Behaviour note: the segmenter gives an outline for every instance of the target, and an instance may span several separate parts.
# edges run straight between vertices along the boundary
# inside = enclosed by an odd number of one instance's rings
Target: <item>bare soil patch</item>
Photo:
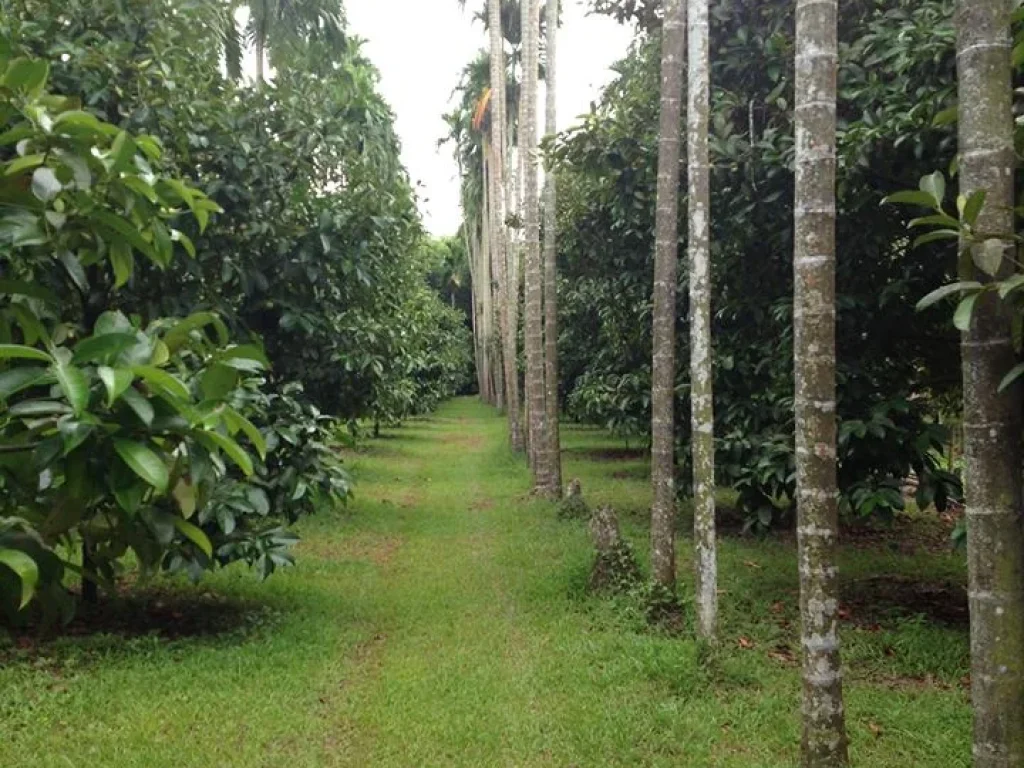
[[[96,605],[79,604],[77,615],[66,625],[45,626],[33,625],[11,630],[15,647],[25,650],[43,646],[59,637],[85,637],[95,635],[110,635],[126,638],[156,636],[170,640],[216,636],[233,632],[261,623],[271,611],[270,607],[257,601],[226,597],[217,593],[177,590],[171,586],[156,586],[140,588],[127,582],[113,595],[102,593]]]
[[[843,601],[840,611],[841,618],[862,627],[872,628],[898,619],[922,616],[930,622],[953,628],[966,630],[969,626],[969,617],[967,591],[963,585],[951,582],[936,582],[920,581],[894,575],[882,575],[844,583],[842,587]]]
[[[578,449],[570,450],[565,452],[575,454],[582,459],[606,462],[640,460],[645,459],[649,453],[648,449],[640,447],[635,448],[607,447],[608,448]]]
[[[302,540],[298,545],[301,554],[329,560],[341,561],[346,560],[367,561],[379,566],[387,565],[403,543],[401,537],[363,532],[341,538],[329,540]]]
[[[450,433],[443,436],[441,442],[450,446],[455,446],[466,449],[478,449],[484,446],[486,441],[482,435],[460,433]]]

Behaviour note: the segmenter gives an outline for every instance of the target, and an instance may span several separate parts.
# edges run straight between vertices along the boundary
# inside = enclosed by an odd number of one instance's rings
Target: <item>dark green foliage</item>
[[[570,495],[560,501],[557,507],[557,514],[560,519],[569,520],[587,520],[590,516],[590,509],[586,502],[581,495]]]
[[[292,562],[288,549],[296,539],[282,526],[348,497],[351,483],[339,456],[340,425],[369,418],[390,423],[429,409],[466,385],[470,347],[465,317],[430,289],[414,192],[400,162],[391,112],[377,92],[377,74],[353,41],[324,56],[316,34],[288,41],[288,67],[261,89],[238,85],[221,73],[220,52],[233,19],[227,7],[213,0],[75,0],[57,5],[39,0],[13,0],[0,20],[0,123],[0,346],[0,479],[10,505],[0,527],[0,591],[12,612],[30,595],[60,594],[65,570],[82,551],[84,592],[113,583],[129,550],[144,573],[181,570],[195,579],[206,569],[243,559],[264,576]]]
[[[566,492],[557,507],[557,514],[560,519],[569,520],[589,520],[591,516],[591,511],[582,494],[580,481],[577,479],[570,482]]]
[[[596,553],[588,584],[588,590],[595,592],[613,592],[628,593],[637,587],[642,578],[636,557],[629,543],[621,540],[608,551]]]
[[[938,422],[938,404],[958,388],[957,335],[936,317],[913,312],[915,300],[948,278],[953,265],[940,241],[912,249],[903,215],[878,203],[887,192],[915,185],[922,172],[953,160],[953,135],[948,127],[933,127],[933,118],[949,107],[955,81],[951,1],[886,4],[858,1],[844,8],[841,26],[838,317],[840,452],[840,482],[844,510],[857,515],[887,513],[904,506],[898,483],[913,470],[922,480],[919,502],[939,504],[959,493],[959,481],[939,466],[947,435]],[[792,386],[792,3],[730,0],[712,9],[713,306],[718,481],[737,488],[750,525],[766,525],[789,516],[794,493]],[[657,42],[642,33],[594,112],[552,148],[561,188],[559,217],[563,398],[570,416],[630,435],[650,433],[650,339],[658,76]],[[688,371],[680,365],[676,396],[681,489],[688,483]],[[609,10],[632,14],[644,12],[641,4],[610,3]],[[679,359],[688,360],[688,334],[679,329]],[[686,323],[688,307],[679,307],[679,325]]]

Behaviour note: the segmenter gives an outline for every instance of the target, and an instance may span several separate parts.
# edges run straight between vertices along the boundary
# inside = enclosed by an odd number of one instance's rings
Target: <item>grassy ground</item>
[[[583,524],[557,521],[552,505],[527,499],[528,474],[505,447],[503,421],[473,400],[459,400],[368,445],[353,458],[359,496],[347,511],[325,514],[305,524],[297,568],[260,585],[243,569],[223,572],[197,588],[177,584],[159,596],[164,613],[188,626],[186,597],[197,598],[219,631],[177,637],[96,635],[0,649],[0,766],[460,766],[791,766],[797,762],[799,683],[795,659],[795,565],[791,541],[729,538],[721,544],[723,643],[715,654],[704,653],[689,636],[671,637],[649,631],[629,601],[584,597],[590,554]],[[968,766],[970,711],[961,680],[966,673],[966,636],[959,612],[962,559],[923,547],[910,556],[884,542],[867,541],[842,553],[850,601],[845,629],[849,723],[856,766]],[[644,553],[643,511],[648,503],[644,461],[597,430],[568,428],[565,437],[566,476],[578,476],[591,503],[613,503],[624,513],[626,533]],[[689,587],[688,540],[680,540],[682,585]],[[928,620],[914,615],[919,608],[937,614]]]

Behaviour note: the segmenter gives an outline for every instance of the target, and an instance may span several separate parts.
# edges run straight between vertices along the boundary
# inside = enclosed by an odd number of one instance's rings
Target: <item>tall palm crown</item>
[[[314,44],[329,52],[343,52],[347,45],[344,16],[340,0],[232,0],[230,4],[230,21],[224,35],[225,64],[230,77],[240,79],[243,49],[251,45],[256,55],[256,83],[263,83],[266,63],[280,70]],[[244,8],[249,12],[243,28],[237,24],[237,11]]]

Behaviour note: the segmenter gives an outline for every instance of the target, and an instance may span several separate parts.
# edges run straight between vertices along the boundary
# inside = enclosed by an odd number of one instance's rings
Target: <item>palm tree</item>
[[[835,318],[835,252],[836,114],[838,43],[838,0],[796,0],[795,152],[796,156],[794,277],[794,346],[798,545],[803,657],[803,717],[802,764],[808,768],[840,766],[848,764],[838,632],[838,583],[835,555],[838,527],[836,467]]]
[[[973,764],[979,768],[1024,765],[1024,537],[1021,524],[1021,389],[1017,385],[999,393],[999,381],[1015,363],[1012,316],[994,293],[986,291],[976,303],[969,329],[962,335],[965,476],[971,630],[971,697],[974,709]],[[959,0],[957,12],[959,95],[960,188],[963,196],[985,195],[975,230],[1005,236],[975,245],[975,259],[961,259],[961,280],[987,282],[1014,274],[1015,243],[1005,237],[1013,232],[1015,155],[1011,53],[1011,3],[1006,0]],[[995,247],[1003,256],[992,276],[980,268]]]
[[[675,326],[678,243],[678,202],[682,76],[686,37],[686,8],[681,0],[665,0],[662,38],[659,140],[653,304],[652,415],[652,465],[651,474],[653,493],[651,528],[651,558],[653,577],[658,584],[674,595],[676,582],[675,565],[675,530],[676,494],[674,448]]]
[[[556,235],[557,191],[554,171],[549,168],[545,177],[544,204],[544,284],[545,400],[548,444],[546,448],[547,472],[553,493],[560,497],[562,488],[559,420],[558,313],[557,284],[557,240]],[[549,140],[557,133],[557,40],[559,9],[559,0],[546,0],[546,46],[545,69],[546,93],[546,119],[545,132]]]
[[[522,120],[520,127],[520,155],[523,166],[523,185],[526,263],[525,272],[525,318],[526,390],[529,403],[529,430],[533,472],[533,491],[539,495],[553,496],[547,453],[549,446],[546,430],[545,382],[542,303],[543,277],[541,265],[537,154],[537,106],[539,39],[539,0],[522,0],[523,58]]]
[[[226,68],[230,77],[238,80],[241,76],[241,64],[244,45],[252,46],[256,59],[256,81],[259,86],[265,81],[265,67],[268,61],[273,67],[280,68],[307,49],[310,44],[318,44],[328,51],[342,51],[346,48],[345,21],[340,0],[233,0],[230,6],[230,26],[224,31],[224,51]],[[239,28],[235,22],[236,12],[243,8],[247,9],[248,17],[244,28]]]
[[[691,440],[693,465],[695,570],[698,617],[698,634],[708,640],[713,640],[716,633],[717,611],[717,560],[715,526],[715,504],[714,421],[712,384],[710,257],[710,176],[708,147],[710,74],[708,0],[689,0],[688,21],[689,37],[688,96],[688,201],[689,217],[688,236],[690,263],[689,290],[690,294],[691,368]]]
[[[491,201],[491,251],[497,288],[503,352],[505,401],[509,425],[509,437],[513,449],[521,449],[523,442],[520,425],[517,361],[517,329],[511,322],[514,316],[510,310],[510,302],[517,299],[518,290],[509,279],[507,257],[508,248],[505,219],[505,199],[506,195],[505,174],[506,155],[505,150],[505,72],[500,0],[488,0],[488,21],[489,27],[491,88],[496,96],[491,103],[490,191]]]

